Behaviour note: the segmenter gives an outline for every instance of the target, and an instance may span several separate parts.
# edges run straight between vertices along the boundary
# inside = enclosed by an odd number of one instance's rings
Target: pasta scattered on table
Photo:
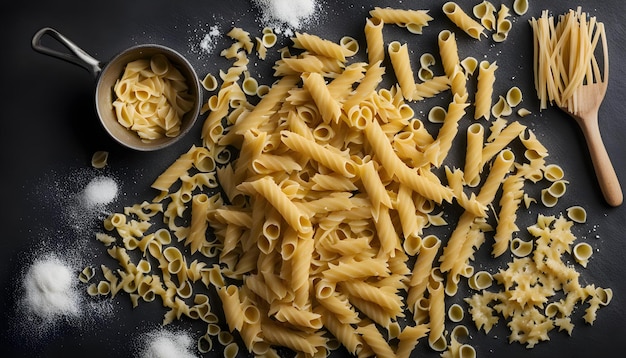
[[[593,324],[597,310],[611,301],[612,290],[580,285],[578,272],[562,260],[572,249],[582,266],[588,263],[590,248],[574,244],[573,223],[565,218],[538,215],[537,223],[527,228],[537,247],[518,238],[517,215],[522,204],[533,205],[525,186],[545,180],[550,184],[544,192],[556,199],[566,194],[562,168],[545,162],[549,152],[526,125],[503,118],[511,113],[491,110],[497,65],[470,57],[460,60],[454,32],[444,30],[438,35],[439,55],[445,74],[415,81],[407,45],[391,40],[386,54],[381,30],[385,23],[405,26],[418,35],[431,19],[426,10],[373,9],[364,26],[368,62],[350,62],[360,48],[351,36],[335,42],[308,33],[295,33],[292,48],[283,49],[274,67],[277,80],[257,96],[260,85],[249,73],[248,58],[255,46],[250,33],[236,27],[227,33],[234,43],[221,54],[234,62],[228,70],[204,78],[205,88],[214,90],[202,110],[208,114],[202,128],[202,145],[191,147],[163,171],[151,185],[158,192],[154,199],[127,207],[103,220],[106,232],[95,235],[120,266],[117,270],[101,265],[98,279],[94,269],[85,269],[79,278],[89,284],[88,294],[112,297],[125,291],[134,305],[159,299],[166,309],[163,325],[186,317],[205,322],[208,330],[197,340],[200,353],[213,351],[215,338],[227,356],[236,356],[240,348],[233,336],[238,336],[248,352],[258,355],[276,355],[275,346],[283,346],[307,356],[323,355],[337,348],[337,342],[356,356],[409,356],[422,338],[444,357],[476,357],[475,348],[460,341],[465,326],[456,326],[451,333],[446,330],[448,321],[457,322],[464,316],[460,306],[447,306],[446,297],[456,295],[461,280],[467,280],[474,294],[463,299],[477,328],[489,332],[502,316],[511,328],[509,339],[531,347],[547,338],[551,329],[573,330],[570,317],[577,303],[586,304],[585,321]],[[453,22],[479,40],[485,28],[494,29],[510,15],[504,8],[483,25],[474,21],[451,1],[443,9]],[[441,110],[437,133],[430,133],[410,105],[444,92],[451,94],[449,105]],[[485,242],[491,243],[494,257],[510,251],[515,258],[495,274],[473,270],[474,255]],[[449,166],[447,160],[459,135],[467,136],[462,169]],[[266,29],[257,44],[258,56],[274,44],[274,33]],[[521,91],[513,87],[502,100],[510,109],[521,103]],[[384,89],[385,55],[399,81]],[[479,75],[473,108],[467,81],[478,64]],[[226,325],[221,325],[208,296],[213,292],[219,299]],[[446,238],[427,233],[431,226],[451,225],[452,233]],[[442,209],[455,204],[462,214],[452,222]],[[568,213],[579,223],[586,221],[582,210],[573,208]],[[434,55],[419,65],[426,68],[435,62]],[[566,299],[554,301],[556,292],[561,290]],[[464,121],[472,123],[465,132],[458,127]],[[514,143],[523,149],[521,155],[510,148]],[[537,282],[525,285],[529,272]],[[154,225],[160,217],[165,227]]]

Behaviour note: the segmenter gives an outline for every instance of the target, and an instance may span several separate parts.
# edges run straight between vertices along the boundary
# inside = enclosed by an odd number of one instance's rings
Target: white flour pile
[[[303,26],[308,21],[312,19],[317,9],[317,3],[313,0],[253,0],[253,2],[262,12],[262,21],[268,25],[279,28],[281,24],[292,30],[296,30]]]
[[[110,176],[102,175],[93,176],[91,173],[82,173],[75,178],[76,183],[59,184],[58,186],[79,186],[75,190],[68,187],[59,190],[59,194],[66,197],[60,198],[61,204],[65,206],[66,217],[69,225],[75,229],[78,234],[87,235],[89,230],[93,230],[103,216],[107,215],[107,205],[111,204],[119,195],[119,186],[116,180]]]
[[[117,197],[118,187],[117,182],[112,178],[104,176],[99,176],[92,179],[83,190],[82,197],[83,202],[87,208],[91,209],[96,208],[100,208],[112,202]]]
[[[63,333],[63,327],[70,327],[92,329],[98,327],[97,322],[101,322],[114,314],[114,307],[111,300],[96,301],[87,299],[85,287],[81,285],[78,279],[78,273],[83,267],[81,253],[85,252],[79,247],[73,248],[66,248],[50,243],[42,242],[40,247],[34,248],[35,257],[23,268],[15,287],[16,306],[9,319],[12,337],[20,341],[35,345],[45,342],[45,337],[54,336]],[[53,249],[50,245],[59,246]]]
[[[181,332],[173,332],[161,329],[146,335],[142,350],[140,353],[139,358],[195,358],[196,356],[192,353],[191,353],[194,346],[192,338],[187,333]]]
[[[65,263],[53,256],[36,260],[30,267],[25,275],[23,284],[24,288],[24,302],[28,311],[29,312],[36,315],[46,321],[53,320],[61,316],[78,316],[80,312],[79,309],[79,297],[75,283],[74,275],[70,267]]]

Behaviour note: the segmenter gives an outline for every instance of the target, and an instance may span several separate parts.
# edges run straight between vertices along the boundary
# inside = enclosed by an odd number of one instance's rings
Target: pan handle
[[[70,40],[55,30],[49,27],[45,27],[36,32],[32,40],[32,47],[35,51],[73,63],[84,68],[97,77],[101,70],[101,62],[88,54]],[[45,35],[49,35],[63,45],[69,50],[69,53],[58,51],[42,45],[41,40]]]

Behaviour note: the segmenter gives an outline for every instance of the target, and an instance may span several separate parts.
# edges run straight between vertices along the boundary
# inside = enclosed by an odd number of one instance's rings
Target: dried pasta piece
[[[295,37],[292,38],[294,47],[296,48],[308,50],[312,53],[328,57],[329,58],[335,59],[341,62],[346,62],[346,50],[340,45],[334,42],[322,38],[316,35],[305,33],[296,32]]]
[[[532,112],[529,110],[525,108],[519,108],[517,112],[518,116],[522,117],[522,118],[527,116],[531,114]]]
[[[374,323],[369,323],[365,322],[357,328],[357,332],[362,338],[367,347],[360,351],[362,355],[364,350],[368,348],[369,355],[374,355],[384,357],[394,357],[394,352],[389,343],[383,336],[378,329]]]
[[[319,306],[314,310],[320,315],[325,327],[334,335],[349,352],[355,355],[359,354],[362,351],[364,344],[363,338],[352,325],[341,322],[333,312],[325,309],[323,306]]]
[[[447,110],[440,106],[435,106],[433,107],[432,107],[428,114],[428,120],[432,123],[443,123],[447,114]]]
[[[340,45],[344,50],[345,55],[349,57],[355,55],[359,50],[359,44],[357,40],[350,36],[345,36],[340,39],[339,43]]]
[[[533,245],[532,241],[524,241],[518,238],[513,238],[515,239],[511,240],[510,247],[512,253],[517,257],[525,257],[529,255],[532,251],[533,249]]]
[[[468,281],[469,287],[475,290],[483,290],[490,287],[492,285],[493,277],[489,272],[485,271],[480,271],[473,274]]]
[[[318,73],[312,72],[314,73],[307,73],[302,75],[303,83],[303,87],[311,94],[312,98],[320,112],[323,120],[327,123],[334,122],[338,122],[341,112],[341,104],[333,97],[328,89],[322,76]]]
[[[488,30],[496,30],[496,18],[495,14],[496,10],[495,6],[489,1],[483,1],[473,7],[473,13],[476,18],[480,19],[482,25]]]
[[[419,299],[422,298],[427,289],[428,281],[434,260],[441,245],[441,241],[434,235],[427,235],[422,241],[422,246],[418,255],[419,258],[413,268],[408,292],[407,303],[409,309],[416,313]]]
[[[566,211],[569,218],[573,221],[577,223],[585,223],[587,218],[587,214],[585,209],[581,206],[572,206],[566,209]]]
[[[563,179],[564,175],[564,172],[561,166],[556,164],[548,164],[544,169],[544,175],[547,180],[553,182],[555,182]]]
[[[473,75],[475,71],[478,67],[478,60],[474,57],[469,56],[465,58],[461,61],[461,65],[467,77],[468,76]]]
[[[103,168],[107,165],[108,157],[109,154],[108,151],[97,151],[95,152],[94,152],[91,159],[91,163],[92,167],[99,169]]]
[[[415,84],[415,78],[410,61],[407,45],[393,40],[388,46],[388,53],[398,82],[402,91],[404,98],[410,101],[414,100]]]
[[[513,5],[513,9],[516,14],[521,16],[522,15],[526,14],[529,8],[529,4],[528,0],[514,0]]]
[[[399,26],[405,27],[411,32],[415,34],[421,34],[423,27],[428,26],[428,23],[434,19],[428,14],[428,10],[411,10],[399,9],[387,7],[384,8],[376,7],[370,11],[370,16],[381,19],[384,23],[391,24],[395,24]]]
[[[588,262],[591,256],[592,256],[593,250],[591,246],[587,243],[579,243],[574,246],[573,251],[573,255],[577,262],[584,267],[587,267]]]
[[[453,77],[457,68],[460,64],[458,49],[456,38],[454,33],[449,30],[444,30],[439,33],[438,38],[438,43],[440,55],[444,71],[449,78]]]
[[[309,218],[305,216],[272,179],[268,177],[264,177],[255,181],[242,183],[237,187],[241,190],[250,193],[256,192],[267,200],[278,210],[289,225],[299,232],[306,233],[311,231],[311,223]]]
[[[464,174],[464,182],[471,187],[476,187],[480,181],[480,167],[482,156],[482,152],[484,140],[484,127],[478,123],[472,123],[467,129],[467,143],[465,159]]]
[[[498,222],[494,236],[494,241],[492,255],[497,257],[503,254],[509,246],[511,240],[514,232],[519,231],[519,229],[515,223],[517,218],[517,211],[519,208],[524,194],[523,187],[524,181],[522,177],[513,175],[505,179],[502,185],[502,195],[500,201],[500,211],[498,214]]]
[[[511,107],[507,101],[504,97],[500,96],[497,103],[492,106],[491,109],[491,113],[495,118],[510,116],[513,111]]]
[[[474,20],[462,9],[453,1],[450,1],[443,4],[443,11],[446,16],[458,27],[465,32],[470,36],[476,39],[480,40],[485,28],[479,23]]]
[[[450,80],[445,76],[435,76],[429,80],[419,83],[415,84],[414,91],[411,98],[414,100],[422,100],[426,98],[431,98],[444,91],[450,88]]]
[[[395,352],[395,356],[399,358],[406,358],[410,357],[411,353],[414,349],[420,339],[428,334],[429,328],[427,324],[417,324],[419,325],[412,326],[408,325],[402,329],[398,336],[399,343]]]
[[[364,33],[367,45],[367,49],[368,62],[372,64],[384,61],[385,56],[384,51],[383,28],[384,24],[383,20],[377,17],[373,17],[371,18],[367,18],[364,30]]]
[[[475,107],[474,120],[483,117],[489,121],[492,101],[493,87],[495,81],[495,72],[498,67],[495,62],[491,63],[487,61],[481,61],[479,65],[479,69],[477,89],[475,96]]]
[[[445,296],[442,282],[435,282],[428,285],[428,291],[430,295],[429,315],[430,319],[430,329],[428,338],[429,346],[436,351],[443,351],[447,346],[444,330],[445,330],[445,307],[444,298]]]
[[[448,310],[447,315],[449,319],[453,322],[457,323],[461,321],[463,321],[462,320],[464,316],[464,310],[459,304],[455,303],[449,306]]]

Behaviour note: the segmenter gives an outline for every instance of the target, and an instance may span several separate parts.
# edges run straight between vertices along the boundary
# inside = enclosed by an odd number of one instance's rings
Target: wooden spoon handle
[[[596,112],[594,115],[579,122],[587,143],[594,168],[600,188],[607,203],[614,207],[620,206],[623,201],[623,193],[617,176],[601,137],[598,124],[598,116]]]

